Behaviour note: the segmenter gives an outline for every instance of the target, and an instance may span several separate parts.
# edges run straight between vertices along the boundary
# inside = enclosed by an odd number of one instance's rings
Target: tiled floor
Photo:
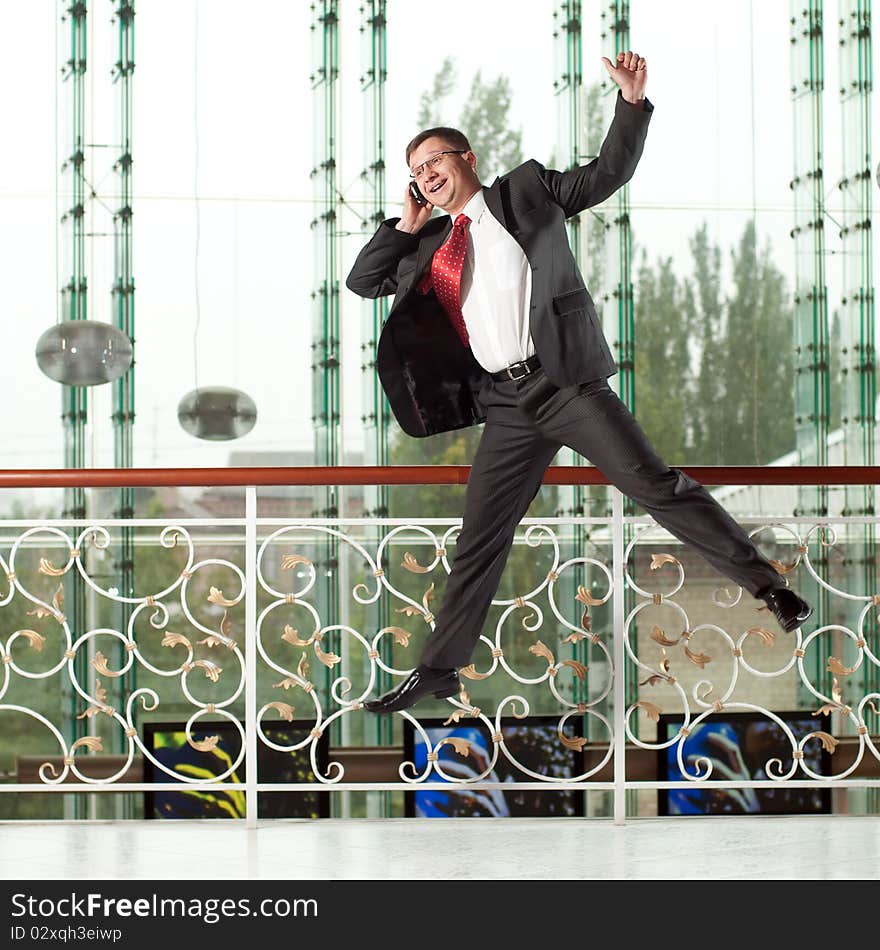
[[[551,819],[537,820],[450,819],[440,820],[329,820],[318,822],[261,822],[255,831],[238,824],[201,821],[150,822],[0,823],[0,879],[309,879],[756,879],[880,879],[880,819],[836,816],[832,817],[640,819],[619,827],[606,820]]]

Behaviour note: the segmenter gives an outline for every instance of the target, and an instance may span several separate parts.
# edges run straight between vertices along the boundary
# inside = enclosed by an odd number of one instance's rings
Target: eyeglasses
[[[446,150],[438,153],[425,161],[411,171],[411,178],[418,180],[423,176],[428,167],[435,168],[440,164],[444,156],[448,154],[463,154],[466,150]]]

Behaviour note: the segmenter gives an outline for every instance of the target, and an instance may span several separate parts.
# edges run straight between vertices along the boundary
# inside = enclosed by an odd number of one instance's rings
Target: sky
[[[231,451],[288,451],[312,446],[309,354],[315,263],[311,222],[316,212],[310,173],[317,155],[311,79],[314,36],[309,0],[142,0],[136,5],[133,152],[136,373],[135,465],[161,467],[226,465]],[[705,219],[726,257],[752,215],[780,270],[794,274],[790,181],[794,169],[788,0],[631,0],[631,47],[648,59],[648,96],[656,106],[646,146],[631,186],[635,243],[653,259],[671,254],[681,275],[688,270],[687,239]],[[58,319],[58,288],[68,278],[70,241],[57,222],[68,200],[58,170],[69,149],[68,86],[57,79],[69,45],[55,0],[0,0],[9,41],[0,64],[2,87],[23,92],[5,97],[6,146],[0,155],[2,289],[7,331],[0,364],[10,404],[0,445],[0,468],[53,468],[63,464],[59,387],[40,373],[33,354],[38,336]],[[464,96],[477,69],[487,80],[506,75],[512,88],[513,125],[521,130],[524,154],[546,163],[556,148],[558,101],[554,99],[553,1],[512,5],[501,0],[445,0],[441,25],[424,4],[389,0],[387,110],[389,215],[407,180],[402,148],[414,133],[419,101],[445,56],[453,56],[460,77],[446,120],[456,125]],[[90,318],[110,321],[113,268],[112,210],[117,201],[112,164],[118,152],[118,90],[110,76],[116,49],[111,3],[96,1],[89,5],[86,177],[97,194],[88,204]],[[359,177],[364,164],[360,0],[341,0],[341,110],[339,128],[339,185],[349,207],[342,219],[341,280],[366,237],[357,213],[363,198]],[[204,443],[183,432],[176,418],[177,402],[197,384],[241,388],[258,403],[258,423],[248,436],[230,443]],[[347,460],[362,447],[360,345],[366,305],[342,289],[344,440]],[[840,176],[840,133],[836,91],[836,3],[827,3],[825,145],[829,214],[835,214],[834,184]],[[92,389],[86,463],[95,467],[113,466],[112,387]],[[585,4],[584,81],[590,84],[606,76],[599,57],[615,52],[600,38],[599,3]],[[833,230],[829,230],[829,301],[839,297]]]

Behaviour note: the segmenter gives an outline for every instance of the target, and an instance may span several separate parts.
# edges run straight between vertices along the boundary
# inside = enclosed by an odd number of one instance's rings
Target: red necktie
[[[457,216],[450,237],[434,254],[430,270],[418,287],[421,292],[426,293],[433,287],[436,295],[465,346],[469,346],[469,339],[461,308],[461,279],[467,247],[468,226],[471,220],[462,213]]]

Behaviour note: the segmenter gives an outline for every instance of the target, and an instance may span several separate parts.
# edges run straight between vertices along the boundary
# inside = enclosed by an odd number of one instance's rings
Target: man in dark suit
[[[477,174],[477,158],[462,132],[448,128],[426,129],[411,141],[405,153],[417,191],[406,190],[402,216],[384,221],[358,256],[346,283],[350,290],[367,298],[396,294],[378,344],[377,369],[395,415],[405,433],[418,437],[486,422],[468,481],[463,524],[443,603],[417,668],[389,694],[365,705],[372,712],[392,712],[410,707],[423,696],[449,697],[459,692],[458,669],[468,664],[500,579],[517,526],[540,487],[545,469],[563,445],[586,456],[614,485],[648,511],[659,524],[700,552],[713,567],[767,603],[784,630],[793,631],[813,612],[702,486],[658,457],[636,420],[606,382],[617,370],[568,242],[565,220],[606,199],[631,178],[641,154],[654,106],[645,98],[646,60],[629,51],[603,63],[619,88],[614,117],[597,158],[585,166],[559,173],[530,160],[483,188]],[[432,218],[434,205],[449,213]]]

